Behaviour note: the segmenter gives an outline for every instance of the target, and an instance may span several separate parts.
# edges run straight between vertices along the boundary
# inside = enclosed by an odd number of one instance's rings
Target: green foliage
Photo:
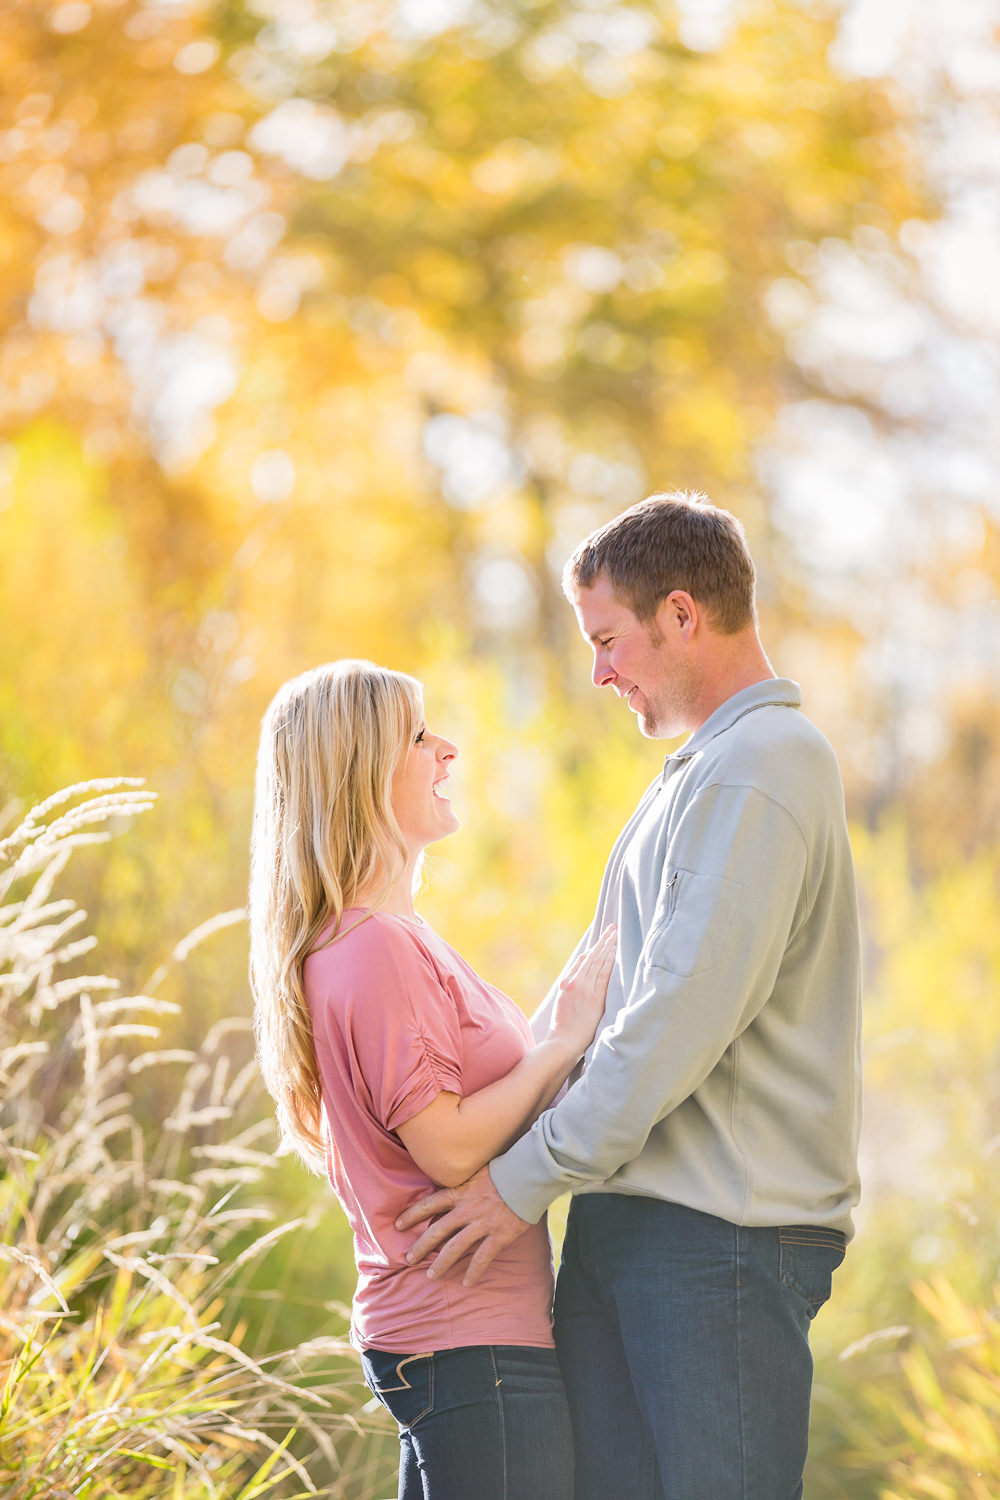
[[[896,1293],[900,1302],[909,1304],[911,1322],[875,1331],[844,1352],[837,1395],[821,1384],[810,1470],[813,1482],[806,1492],[822,1497],[846,1497],[861,1500],[993,1500],[1000,1485],[1000,1309],[996,1288],[977,1297],[959,1291],[947,1275],[937,1274]],[[831,1443],[831,1425],[838,1437]]]
[[[477,6],[433,35],[397,24],[396,7],[330,0],[318,11],[274,0],[159,7],[135,0],[67,7],[0,2],[0,806],[119,770],[151,780],[162,793],[146,837],[90,849],[95,825],[46,815],[6,845],[0,1010],[5,1158],[0,1236],[0,1470],[9,1495],[235,1495],[247,1484],[302,1486],[294,1461],[354,1500],[378,1494],[379,1454],[327,1420],[354,1410],[325,1374],[300,1376],[281,1352],[335,1322],[352,1280],[348,1233],[324,1186],[267,1166],[268,1111],[249,1070],[244,934],[233,925],[160,974],[157,961],[207,914],[243,903],[256,723],[278,682],[321,659],[364,654],[425,678],[429,720],[459,742],[456,803],[464,829],[429,859],[424,913],[488,975],[532,1009],[590,916],[600,868],[616,831],[660,761],[620,707],[593,694],[557,571],[578,538],[647,490],[691,483],[741,514],[759,563],[765,639],[779,671],[793,671],[845,763],[850,803],[879,826],[855,831],[870,952],[866,1185],[859,1235],[815,1330],[818,1376],[808,1494],[816,1500],[891,1500],[997,1492],[996,1458],[976,1409],[996,1413],[996,1145],[1000,1132],[996,824],[996,716],[977,679],[952,683],[953,748],[932,775],[903,787],[853,713],[866,598],[816,605],[781,540],[754,458],[780,403],[818,391],[835,401],[851,390],[792,360],[765,308],[776,285],[794,305],[817,244],[882,243],[927,207],[899,90],[838,75],[828,59],[834,13],[811,3],[748,4],[725,47],[703,54],[681,46],[671,8],[641,0],[626,7],[634,48],[601,29],[617,8],[555,0]],[[1000,571],[997,527],[987,519],[971,552],[926,548],[935,601],[958,601],[974,567],[988,586]],[[87,906],[126,998],[104,978],[82,983],[76,898]],[[333,154],[325,167],[275,143],[272,114],[290,106]],[[312,1388],[330,1402],[283,1448],[298,1399],[271,1378]],[[144,804],[116,783],[83,819]],[[263,1250],[265,1213],[304,1223]]]
[[[868,942],[866,1131],[859,1235],[837,1277],[833,1299],[816,1324],[817,1384],[807,1493],[821,1500],[982,1500],[1000,1490],[1000,1308],[997,1295],[1000,1200],[996,1168],[1000,1121],[1000,1020],[995,1001],[1000,946],[994,914],[1000,881],[1000,859],[994,849],[942,863],[933,877],[918,880],[911,869],[910,842],[897,822],[876,834],[854,833]]]
[[[919,189],[900,165],[896,100],[878,84],[839,78],[828,63],[831,17],[793,3],[749,8],[725,51],[703,55],[680,45],[670,8],[640,0],[629,8],[623,47],[604,13],[563,0],[482,7],[430,36],[399,24],[392,6],[323,5],[329,45],[321,59],[295,5],[233,1],[204,10],[127,1],[59,14],[1,3],[0,65],[8,82],[0,112],[0,786],[30,799],[68,781],[123,771],[148,777],[162,792],[155,846],[75,868],[73,889],[95,914],[127,983],[141,985],[145,944],[168,946],[210,911],[243,899],[255,726],[274,688],[292,673],[334,656],[364,655],[426,675],[486,706],[476,738],[507,720],[535,785],[569,789],[556,838],[557,789],[540,819],[535,795],[504,807],[504,841],[533,892],[567,893],[544,958],[550,971],[586,916],[587,901],[567,901],[585,823],[598,863],[638,781],[635,750],[588,706],[586,661],[555,578],[568,549],[585,531],[650,488],[695,483],[737,509],[753,534],[777,632],[790,590],[753,475],[753,447],[796,377],[763,304],[774,279],[795,279],[804,246],[918,212]],[[496,833],[459,845],[459,891],[479,886]],[[240,963],[220,978],[216,1013],[246,1007]],[[220,359],[217,391],[199,404],[200,377]],[[453,908],[444,929],[461,944],[468,932]],[[122,887],[147,893],[140,922]],[[487,797],[491,783],[470,783],[469,808]],[[307,150],[330,140],[327,164]]]
[[[107,838],[100,826],[149,808],[153,800],[133,783],[118,781],[74,787],[37,808],[0,846],[0,1076],[2,1080],[0,1216],[0,1485],[6,1500],[117,1500],[240,1500],[316,1492],[323,1472],[339,1500],[368,1495],[379,1471],[379,1444],[366,1437],[356,1363],[343,1337],[319,1336],[277,1354],[249,1352],[242,1298],[248,1275],[272,1247],[303,1232],[298,1219],[273,1224],[273,1207],[249,1193],[273,1174],[252,1059],[240,1061],[229,1024],[217,1023],[197,1050],[156,1048],[158,1021],[176,1007],[151,995],[122,996],[115,980],[77,971],[94,940],[81,934],[85,914],[52,892],[73,850]],[[142,1110],[144,1086],[168,1074],[170,1106],[156,1123]],[[215,921],[191,940],[209,937]]]
[[[881,1386],[864,1389],[866,1407],[883,1414],[883,1426],[898,1425],[899,1437],[885,1457],[887,1485],[879,1490],[879,1500],[990,1500],[1000,1489],[1000,1306],[996,1294],[985,1308],[970,1307],[945,1277],[938,1276],[930,1283],[916,1283],[912,1291],[927,1327],[927,1337],[900,1354],[901,1391],[890,1394]]]

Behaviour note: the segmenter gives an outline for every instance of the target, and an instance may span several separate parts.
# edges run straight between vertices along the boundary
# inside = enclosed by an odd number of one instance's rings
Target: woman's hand
[[[617,950],[617,927],[610,926],[603,931],[597,942],[580,954],[560,980],[553,1005],[547,1040],[555,1041],[571,1050],[575,1061],[583,1056],[593,1039],[604,1011],[607,990]]]
[[[449,1189],[458,1186],[519,1137],[554,1099],[594,1037],[604,1009],[606,993],[616,951],[617,929],[609,926],[595,945],[578,956],[559,981],[547,1034],[504,1076],[465,1098],[444,1090],[412,1118],[397,1127],[396,1133],[417,1164],[435,1182]],[[469,1266],[475,1281],[489,1256]]]

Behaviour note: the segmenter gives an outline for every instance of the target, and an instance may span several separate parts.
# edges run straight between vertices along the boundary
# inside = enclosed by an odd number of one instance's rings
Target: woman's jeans
[[[572,1427],[555,1351],[519,1346],[472,1346],[426,1354],[405,1355],[369,1349],[361,1356],[367,1384],[399,1424],[401,1452],[398,1500],[574,1500]]]
[[[598,1194],[577,1196],[572,1203],[557,1285],[555,1311],[556,1338],[574,1424],[578,1500],[800,1500],[807,1443],[812,1370],[808,1339],[809,1322],[830,1294],[832,1273],[844,1256],[845,1236],[834,1230],[812,1227],[742,1228],[707,1214],[649,1197]]]

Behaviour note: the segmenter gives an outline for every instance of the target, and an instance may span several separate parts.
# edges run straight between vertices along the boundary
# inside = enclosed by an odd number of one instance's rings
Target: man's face
[[[676,738],[694,729],[697,682],[695,663],[687,646],[688,633],[669,596],[650,621],[640,622],[624,602],[619,599],[606,577],[599,574],[591,587],[577,590],[573,605],[582,634],[594,651],[593,683],[597,686],[611,686],[637,715],[641,732],[649,738]]]

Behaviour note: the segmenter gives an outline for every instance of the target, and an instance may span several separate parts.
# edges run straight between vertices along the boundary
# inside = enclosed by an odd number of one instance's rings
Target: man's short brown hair
[[[606,576],[616,594],[640,621],[650,620],[661,603],[673,590],[682,589],[708,610],[713,628],[730,635],[755,623],[755,573],[741,521],[697,492],[654,493],[613,519],[581,542],[565,565],[562,588],[571,599],[579,589],[591,587],[600,575]]]

